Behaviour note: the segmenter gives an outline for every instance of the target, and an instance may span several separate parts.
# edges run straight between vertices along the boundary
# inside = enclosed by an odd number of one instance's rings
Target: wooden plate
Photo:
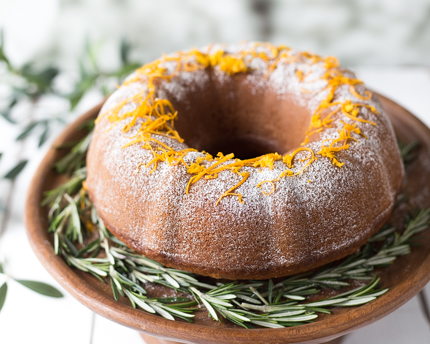
[[[379,272],[384,288],[389,287],[390,291],[373,302],[359,307],[334,309],[333,314],[320,316],[317,322],[302,326],[280,329],[262,329],[246,330],[231,324],[220,324],[209,319],[205,310],[198,312],[194,323],[167,320],[159,316],[149,314],[143,311],[133,309],[127,300],[116,302],[112,296],[110,286],[102,283],[90,275],[68,266],[61,257],[54,255],[51,236],[47,232],[48,225],[46,209],[40,206],[44,191],[52,189],[58,184],[61,177],[56,174],[51,165],[67,152],[52,148],[48,152],[36,172],[27,197],[25,217],[28,237],[34,251],[43,265],[62,286],[83,304],[95,312],[113,321],[141,332],[158,337],[189,343],[323,343],[372,323],[394,311],[420,291],[430,279],[430,231],[426,231],[420,236],[421,246],[413,248],[412,253],[396,260],[393,265]],[[395,128],[398,138],[404,142],[418,140],[421,144],[418,157],[408,168],[408,175],[405,185],[405,193],[409,196],[411,204],[417,207],[430,207],[430,130],[409,112],[389,99],[380,96],[381,101]],[[54,147],[78,139],[86,133],[80,129],[83,123],[96,117],[102,105],[101,103],[79,118],[64,131],[52,146]],[[152,292],[157,293],[156,289],[161,287],[155,287]]]

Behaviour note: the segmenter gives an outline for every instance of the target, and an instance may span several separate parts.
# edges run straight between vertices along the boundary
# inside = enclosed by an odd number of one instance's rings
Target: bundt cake
[[[384,224],[393,208],[403,178],[404,170],[392,127],[378,100],[352,72],[339,66],[338,60],[267,43],[242,43],[235,45],[215,45],[167,55],[136,70],[108,99],[100,112],[87,158],[87,189],[96,209],[108,229],[132,249],[168,266],[216,278],[237,279],[264,279],[284,276],[308,270],[342,258],[358,249]]]

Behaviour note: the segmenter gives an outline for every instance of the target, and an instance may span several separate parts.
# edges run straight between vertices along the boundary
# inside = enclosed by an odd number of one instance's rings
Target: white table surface
[[[9,282],[9,292],[3,309],[0,313],[0,344],[14,343],[73,344],[79,343],[100,344],[117,343],[142,344],[143,342],[137,332],[114,323],[90,311],[71,296],[46,272],[32,251],[26,237],[23,220],[24,203],[27,190],[34,172],[48,147],[37,150],[35,138],[30,138],[21,143],[14,142],[19,130],[0,119],[0,152],[4,152],[0,166],[0,175],[2,175],[21,158],[32,158],[19,177],[13,182],[0,179],[0,202],[7,205],[7,212],[0,212],[0,247],[0,259],[5,257],[7,261],[6,269],[9,274],[18,278],[40,280],[54,285],[66,295],[63,299],[53,299],[39,295],[12,281]],[[359,78],[363,79],[370,88],[394,100],[409,110],[430,127],[430,69],[421,67],[360,67],[355,69]],[[417,295],[402,307],[387,317],[347,336],[342,344],[360,344],[364,343],[379,344],[430,343],[430,320],[425,316],[423,298]],[[423,291],[430,300],[430,284]],[[5,276],[0,276],[0,285],[3,281]],[[85,105],[91,106],[91,100]]]

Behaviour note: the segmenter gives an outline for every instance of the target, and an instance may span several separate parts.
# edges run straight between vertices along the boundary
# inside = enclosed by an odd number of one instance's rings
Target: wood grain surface
[[[333,314],[320,316],[315,323],[296,327],[280,329],[264,329],[246,330],[230,324],[220,324],[209,319],[203,309],[197,316],[194,324],[178,321],[173,322],[157,316],[133,309],[127,300],[115,301],[112,296],[110,286],[100,282],[91,276],[70,267],[59,257],[54,254],[51,237],[47,232],[48,224],[45,209],[40,206],[44,191],[51,189],[57,185],[61,179],[52,168],[52,164],[67,153],[65,151],[52,148],[48,152],[35,174],[27,198],[25,216],[27,234],[33,249],[42,264],[61,285],[84,305],[102,316],[143,333],[178,342],[199,343],[323,343],[337,338],[345,334],[372,323],[394,311],[420,291],[430,279],[430,231],[425,232],[420,237],[420,247],[414,247],[411,254],[397,259],[393,265],[379,272],[383,288],[389,287],[390,291],[373,302],[359,307],[351,308],[334,309]],[[399,139],[405,142],[417,140],[421,143],[418,157],[408,168],[408,176],[405,187],[411,203],[418,207],[430,207],[430,130],[410,113],[400,106],[384,97],[380,96],[381,101],[392,121]],[[96,117],[101,104],[82,116],[65,130],[52,146],[54,147],[66,142],[73,141],[84,135],[79,129],[82,123]],[[393,216],[400,221],[402,217],[400,213]]]

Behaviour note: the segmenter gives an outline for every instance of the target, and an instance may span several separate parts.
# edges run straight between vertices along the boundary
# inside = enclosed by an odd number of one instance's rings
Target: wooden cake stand
[[[172,321],[132,308],[127,299],[116,302],[113,298],[110,286],[99,281],[90,275],[68,266],[62,258],[54,254],[51,236],[48,232],[47,210],[40,205],[45,191],[55,188],[65,178],[55,173],[51,166],[68,152],[54,148],[67,142],[79,140],[86,133],[80,129],[83,123],[96,117],[102,105],[101,103],[79,118],[64,131],[49,150],[36,172],[27,197],[25,217],[28,237],[34,251],[43,265],[58,282],[73,296],[93,311],[111,320],[140,332],[148,344],[163,343],[258,343],[262,344],[273,343],[340,343],[339,337],[376,321],[397,309],[420,291],[430,279],[430,230],[423,232],[419,238],[421,245],[413,248],[410,254],[397,259],[393,265],[378,272],[382,282],[382,288],[390,288],[389,292],[369,303],[358,307],[333,309],[332,314],[319,316],[316,322],[301,326],[279,329],[244,329],[227,322],[221,324],[210,319],[204,309],[197,312],[194,323],[189,323],[182,321]],[[407,168],[407,179],[405,183],[405,192],[413,206],[424,208],[430,207],[430,130],[409,112],[389,99],[380,96],[381,102],[392,122],[399,140],[406,143],[416,140],[420,142],[418,156]]]

